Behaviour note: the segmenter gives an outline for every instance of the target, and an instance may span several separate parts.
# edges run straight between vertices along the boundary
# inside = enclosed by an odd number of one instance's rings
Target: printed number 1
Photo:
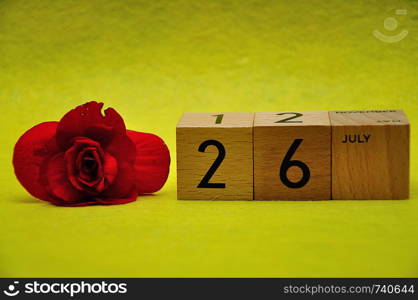
[[[214,115],[212,116],[216,117],[215,124],[221,124],[223,119],[224,114],[217,114],[219,115]]]

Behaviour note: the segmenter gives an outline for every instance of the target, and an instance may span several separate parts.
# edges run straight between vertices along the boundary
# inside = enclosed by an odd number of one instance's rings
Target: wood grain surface
[[[386,110],[382,111],[334,111],[329,113],[332,126],[332,195],[334,199],[404,199],[409,197],[409,135],[410,129],[407,117],[401,110]]]

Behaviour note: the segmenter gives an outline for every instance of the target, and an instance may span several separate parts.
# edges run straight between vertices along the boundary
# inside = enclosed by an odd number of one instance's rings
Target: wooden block
[[[380,111],[334,111],[329,113],[332,126],[332,195],[334,199],[404,199],[409,197],[409,134],[410,130],[408,119],[401,110],[384,110]]]
[[[253,200],[253,129],[254,113],[184,113],[177,126],[177,181],[178,199],[189,200]]]
[[[321,200],[330,199],[331,191],[331,130],[328,112],[322,111],[311,111],[291,112],[280,111],[276,112],[260,112],[255,114],[254,129],[254,192],[256,200]]]

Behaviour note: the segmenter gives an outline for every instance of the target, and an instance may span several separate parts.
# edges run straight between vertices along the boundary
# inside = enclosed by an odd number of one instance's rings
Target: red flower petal
[[[106,152],[105,155],[103,169],[104,177],[106,181],[107,184],[112,184],[116,177],[118,173],[118,164],[116,159],[110,154]]]
[[[169,150],[163,140],[159,137],[153,134],[137,132],[129,130],[127,130],[128,137],[135,143],[137,155],[135,165],[136,179],[138,190],[138,194],[146,194],[155,192],[161,189],[165,183],[168,177],[170,164],[170,155]]]
[[[92,127],[101,127],[111,129],[125,135],[126,128],[122,117],[112,108],[105,109],[104,116],[101,112],[104,104],[93,101],[77,107],[66,114],[64,116],[60,121],[57,130],[57,142],[61,149],[67,149],[71,144],[73,138],[78,137],[88,137],[98,141],[94,136],[90,136],[85,132]]]
[[[71,183],[68,178],[66,162],[64,153],[58,153],[43,164],[41,168],[41,181],[46,187],[49,193],[49,197],[48,201],[56,203],[69,204],[81,202],[85,202],[86,194],[76,189]]]
[[[115,133],[108,145],[102,149],[112,155],[117,160],[117,175],[113,182],[101,195],[103,199],[108,198],[113,199],[131,197],[133,187],[136,187],[135,174],[135,167],[136,149],[133,143],[126,134],[119,134]]]
[[[109,205],[122,204],[131,202],[136,200],[138,196],[138,194],[137,189],[135,185],[132,185],[131,189],[128,194],[124,195],[124,197],[122,198],[112,198],[96,199],[96,200],[98,204]]]
[[[58,122],[46,122],[37,125],[30,129],[20,137],[14,148],[13,163],[16,176],[19,181],[26,190],[34,197],[44,200],[48,200],[48,193],[44,185],[41,184],[39,180],[40,174],[40,167],[47,158],[56,154],[58,150],[55,139],[55,135]]]

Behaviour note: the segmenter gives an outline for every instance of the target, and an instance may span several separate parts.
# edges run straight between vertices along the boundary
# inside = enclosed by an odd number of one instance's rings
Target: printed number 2
[[[296,118],[303,116],[303,114],[294,112],[285,112],[283,113],[276,114],[279,116],[284,115],[293,115],[293,116],[274,122],[277,123],[303,123],[303,121],[302,120],[296,121],[290,121]]]
[[[225,157],[226,152],[224,146],[219,141],[213,140],[208,140],[199,145],[198,152],[205,152],[205,151],[208,146],[215,146],[218,150],[218,155],[216,159],[203,178],[197,187],[200,188],[225,188],[226,185],[223,183],[210,183],[209,181],[212,177],[224,159]]]
[[[302,143],[303,139],[295,139],[285,156],[280,167],[279,177],[283,184],[290,188],[300,188],[306,185],[310,178],[310,172],[309,168],[306,164],[301,161],[297,160],[291,160],[291,158],[294,154],[301,143]],[[302,178],[296,182],[291,182],[287,176],[287,172],[289,168],[293,167],[293,166],[301,169],[303,174]]]

